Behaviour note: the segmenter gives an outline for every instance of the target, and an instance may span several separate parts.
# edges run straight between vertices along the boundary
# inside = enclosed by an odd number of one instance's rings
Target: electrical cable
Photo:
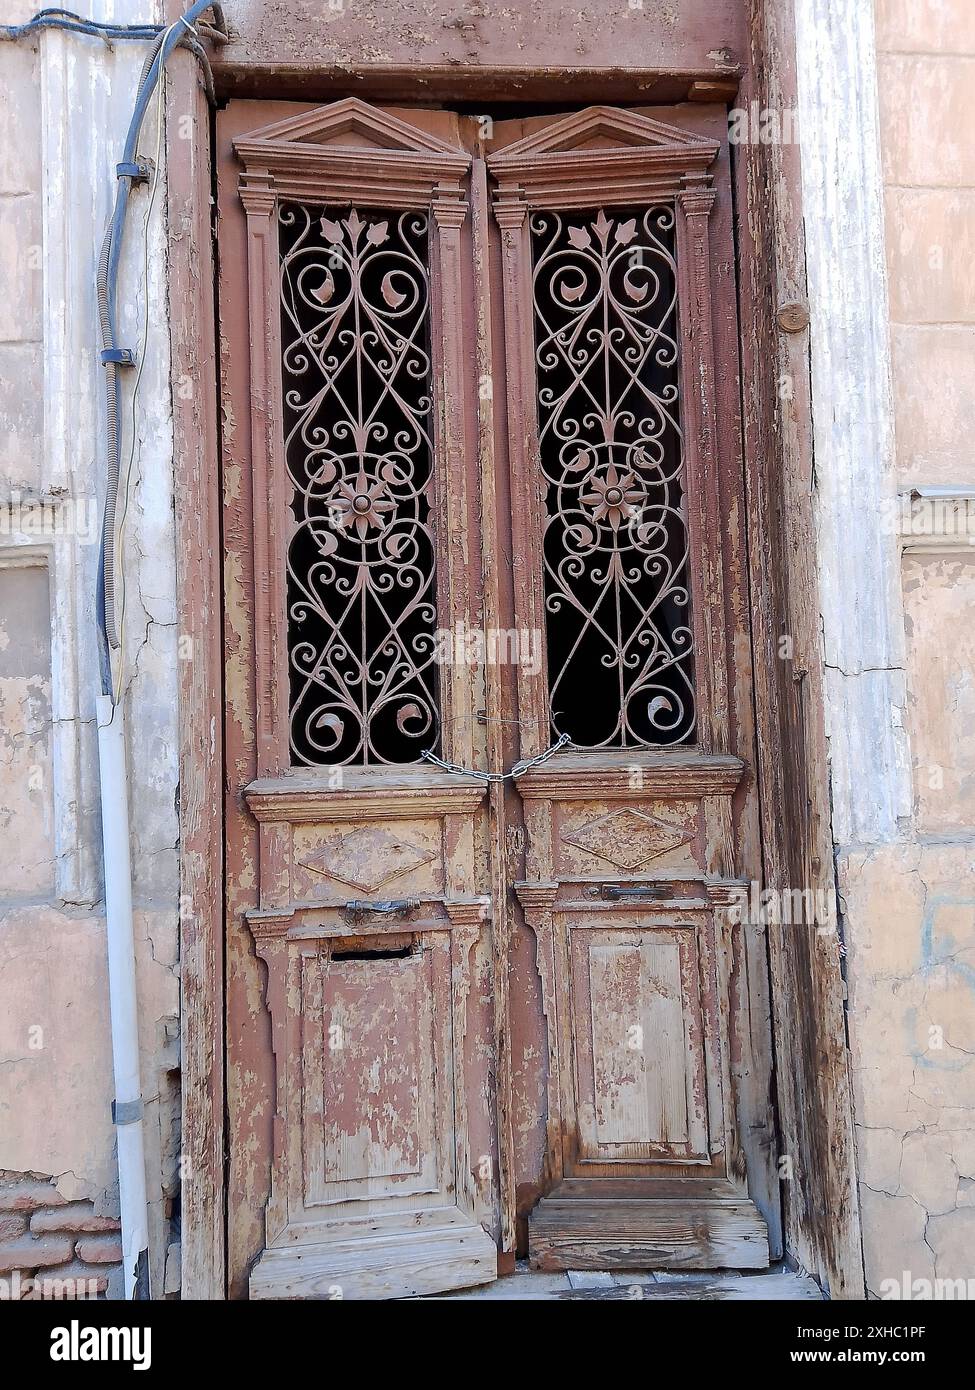
[[[121,25],[87,19],[67,10],[56,8],[47,8],[40,11],[22,25],[0,25],[0,39],[15,40],[44,29],[60,29],[107,39],[120,39],[145,40],[161,32],[164,26],[151,24]]]
[[[100,38],[110,44],[113,39],[146,41],[163,32],[166,26],[148,23],[124,25],[91,20],[65,9],[49,7],[38,11],[30,20],[18,25],[0,25],[0,40],[14,41],[45,29],[56,29]],[[219,43],[229,40],[225,29],[203,23],[196,25],[197,34]]]

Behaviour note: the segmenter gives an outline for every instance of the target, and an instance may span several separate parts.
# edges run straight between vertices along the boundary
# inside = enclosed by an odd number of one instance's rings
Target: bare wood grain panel
[[[301,1009],[300,1013],[302,1077],[302,1119],[301,1139],[303,1154],[303,1176],[305,1199],[308,1203],[323,1200],[326,1179],[325,1166],[324,1105],[325,1083],[325,1039],[324,1035],[322,962],[317,952],[313,954],[302,954],[300,958],[301,988]]]
[[[385,1237],[307,1246],[301,1249],[266,1251],[250,1280],[250,1298],[258,1299],[380,1300],[407,1297],[472,1286],[495,1279],[497,1271],[497,1253],[493,1242],[476,1226],[428,1232],[412,1232],[395,1240]]]
[[[738,1268],[765,1268],[769,1262],[766,1226],[751,1203],[696,1204],[692,1201],[559,1201],[557,1197],[544,1199],[536,1209],[531,1226],[531,1264],[542,1270],[671,1268],[675,1269]]]
[[[708,1143],[704,1036],[699,967],[694,928],[616,928],[610,927],[572,930],[572,990],[578,1086],[579,1159],[600,1161],[708,1157]]]
[[[594,1069],[597,1143],[600,1149],[609,1144],[686,1142],[688,1135],[684,1034],[679,947],[673,942],[637,942],[609,946],[591,945],[589,951],[590,1010]]]
[[[590,945],[588,952],[589,1019],[594,1083],[595,1133],[597,1146],[645,1140],[650,1132],[649,1082],[642,1037],[645,1015],[644,982],[639,946],[629,943]],[[639,1030],[640,1047],[635,1046],[634,1030]]]
[[[644,1002],[642,1048],[650,1098],[648,1135],[662,1144],[683,1144],[691,1140],[688,1093],[693,1091],[694,1079],[688,1077],[688,1068],[702,1061],[699,1049],[696,1060],[692,1050],[685,1048],[685,1008],[680,944],[665,940],[643,940],[640,945]],[[706,1133],[698,1136],[703,1150]]]

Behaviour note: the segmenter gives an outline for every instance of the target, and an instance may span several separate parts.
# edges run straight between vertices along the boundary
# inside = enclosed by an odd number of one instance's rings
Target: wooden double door
[[[539,1268],[763,1267],[778,1244],[764,938],[727,911],[761,872],[755,801],[731,204],[723,108],[595,108],[517,119],[376,106],[351,98],[319,106],[234,100],[218,119],[226,650],[228,1213],[231,1294],[250,1297],[369,1298],[432,1292],[492,1280],[522,1252]]]

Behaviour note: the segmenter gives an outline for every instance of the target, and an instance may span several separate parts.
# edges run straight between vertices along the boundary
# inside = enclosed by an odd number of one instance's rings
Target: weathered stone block
[[[31,1217],[30,1226],[32,1233],[62,1232],[95,1233],[113,1232],[119,1229],[119,1222],[109,1217],[96,1216],[90,1204],[83,1202],[74,1202],[55,1209],[35,1212]]]
[[[71,1260],[74,1253],[74,1241],[69,1237],[52,1235],[36,1238],[29,1237],[0,1246],[0,1273],[7,1273],[14,1270],[32,1270],[62,1265]]]
[[[78,1241],[76,1249],[80,1259],[84,1262],[101,1265],[119,1262],[122,1258],[122,1247],[119,1239],[108,1236],[92,1236]]]
[[[910,1197],[892,1197],[861,1187],[861,1211],[863,1223],[865,1269],[868,1291],[879,1296],[883,1281],[892,1279],[901,1284],[905,1271],[914,1279],[932,1279],[935,1271],[931,1250],[925,1241],[926,1212]]]
[[[937,324],[975,324],[975,275],[971,274],[975,258],[975,190],[920,187],[890,187],[886,195],[887,250],[891,320],[895,323]]]
[[[42,104],[41,82],[37,51],[33,46],[22,42],[16,45],[4,43],[0,61],[0,84],[5,98],[0,105],[0,192],[15,195],[40,189],[43,177],[41,152]],[[9,4],[4,7],[4,23],[9,22]]]
[[[945,832],[975,825],[975,627],[970,620],[975,600],[975,553],[969,555],[909,555],[904,558],[903,584],[908,655],[908,712],[918,830],[926,832]]]
[[[975,126],[975,58],[967,57],[898,54],[879,58],[878,73],[885,182],[908,187],[972,187],[975,183],[975,144],[969,134]]]
[[[927,1225],[927,1241],[934,1253],[938,1278],[946,1279],[963,1279],[967,1281],[973,1279],[973,1251],[975,1247],[975,1208],[968,1207],[964,1210],[933,1216]]]
[[[953,1211],[956,1206],[959,1176],[957,1168],[948,1150],[949,1140],[946,1134],[918,1132],[905,1136],[900,1174],[901,1190],[912,1196],[933,1216]]]
[[[40,196],[35,195],[0,195],[0,281],[6,288],[0,300],[0,341],[9,342],[39,341],[42,332],[43,263]]]
[[[17,1238],[25,1233],[27,1228],[27,1217],[19,1214],[11,1214],[0,1217],[0,1241],[6,1241]]]
[[[891,333],[898,475],[901,486],[913,484],[968,484],[975,481],[975,461],[971,444],[975,437],[975,325],[893,325]]]
[[[36,1277],[34,1290],[27,1296],[33,1299],[47,1299],[70,1298],[84,1299],[105,1294],[110,1284],[110,1272],[103,1266],[86,1265],[76,1259],[46,1275],[42,1273]]]
[[[31,1212],[41,1208],[62,1205],[64,1200],[51,1183],[43,1179],[22,1178],[18,1176],[13,1181],[0,1179],[0,1211],[26,1211]]]

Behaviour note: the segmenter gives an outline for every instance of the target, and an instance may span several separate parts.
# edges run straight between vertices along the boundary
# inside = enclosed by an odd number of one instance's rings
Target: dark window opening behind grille
[[[427,215],[421,213],[282,204],[279,215],[284,433],[294,521],[288,552],[287,594],[292,758],[300,765],[409,763],[439,743],[439,675],[435,664],[437,615],[432,500],[432,428]]]
[[[670,206],[531,214],[535,350],[541,467],[546,508],[543,549],[549,701],[553,733],[567,733],[579,747],[625,748],[690,742],[695,724],[692,640],[689,605],[688,542],[683,490],[683,452],[678,393],[679,359],[674,213]]]

